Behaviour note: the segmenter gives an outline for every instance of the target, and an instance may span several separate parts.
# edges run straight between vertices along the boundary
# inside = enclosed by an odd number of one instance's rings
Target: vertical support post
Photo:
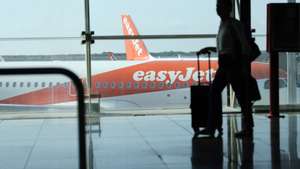
[[[296,78],[297,66],[296,57],[295,53],[287,53],[287,63],[288,85],[288,104],[295,104],[297,101],[296,82]],[[296,0],[288,0],[289,3],[296,3]]]
[[[250,40],[252,35],[251,34],[251,0],[241,0],[240,3],[240,11],[241,9],[240,21],[243,23],[246,35],[246,38],[247,36],[248,40]]]
[[[87,112],[90,113],[91,111],[91,87],[92,89],[91,80],[91,51],[92,37],[92,33],[90,29],[90,11],[89,0],[84,0],[85,18],[85,46],[86,46],[85,50],[86,54],[85,56],[86,64],[86,71],[87,79],[86,77],[87,84],[87,88],[88,102],[88,106]],[[88,157],[87,164],[87,168],[91,169],[95,168],[93,166],[93,149],[92,151],[93,146],[91,136],[90,134],[89,139],[88,144],[88,154],[87,152]]]
[[[251,28],[251,0],[241,0],[240,3],[240,21],[243,23],[244,27],[245,34],[248,41],[249,42],[250,42],[252,37]],[[245,92],[245,99],[248,111],[250,111],[250,110],[252,107],[250,103],[251,103],[249,91],[249,86],[248,81],[249,77],[244,77],[243,81],[244,80],[245,81],[244,85],[245,89],[244,94]],[[247,72],[247,76],[249,75],[250,77],[251,73],[251,63],[247,61],[243,61],[245,62],[244,65],[246,68]],[[242,130],[244,130],[244,126],[246,126],[245,122],[246,121],[242,120]],[[251,112],[252,114],[252,111]]]
[[[92,42],[90,36],[91,38],[90,21],[90,11],[89,0],[85,0],[85,20],[85,31],[86,37],[90,37],[88,38],[86,38],[86,43],[85,41],[86,49],[85,47],[86,56],[85,54],[87,77],[87,87],[88,103],[88,112],[92,111],[91,110],[91,44]]]
[[[278,71],[279,65],[279,54],[280,53],[272,51],[274,52],[270,52],[270,108],[269,117],[279,117],[279,78],[279,69]]]
[[[280,127],[279,118],[272,118],[270,122],[270,135],[271,151],[271,155],[272,169],[280,169],[281,167],[281,163],[280,146]]]

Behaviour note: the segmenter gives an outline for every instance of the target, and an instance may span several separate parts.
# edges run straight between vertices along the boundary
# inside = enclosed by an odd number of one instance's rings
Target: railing
[[[59,74],[64,75],[71,79],[77,90],[77,95],[78,109],[77,107],[78,113],[78,122],[79,128],[78,126],[79,142],[79,168],[82,169],[87,169],[87,161],[86,148],[85,127],[85,114],[84,95],[84,91],[83,86],[80,79],[72,72],[68,70],[61,68],[8,68],[6,69],[0,69],[0,75],[34,75],[55,74]]]

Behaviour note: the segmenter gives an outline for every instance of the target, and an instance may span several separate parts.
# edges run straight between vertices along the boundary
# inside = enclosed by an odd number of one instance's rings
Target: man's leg
[[[248,91],[249,91],[247,77],[240,75],[242,76],[237,76],[235,74],[233,78],[231,78],[230,82],[232,85],[234,92],[235,90],[236,96],[237,98],[241,108],[242,114],[242,131],[236,134],[237,137],[252,136],[253,132],[254,123],[253,119],[252,110],[252,106],[251,99],[250,99]]]
[[[215,75],[211,88],[210,103],[209,121],[209,125],[208,125],[210,129],[221,129],[223,120],[222,119],[222,98],[221,94],[227,83],[227,80],[225,72],[221,69],[218,69],[218,70]]]

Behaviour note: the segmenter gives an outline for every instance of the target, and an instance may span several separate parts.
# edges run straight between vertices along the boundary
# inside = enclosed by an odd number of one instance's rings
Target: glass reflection
[[[300,167],[300,158],[298,152],[298,148],[299,148],[297,143],[300,143],[300,140],[297,140],[299,131],[297,131],[298,127],[297,118],[297,116],[290,116],[288,120],[289,120],[289,129],[288,140],[289,147],[288,145],[289,151],[289,156],[290,156],[289,164],[288,168],[295,169]]]
[[[192,142],[192,154],[191,159],[192,165],[192,169],[205,168],[223,169],[223,141],[222,137],[213,138],[205,137],[193,137]]]

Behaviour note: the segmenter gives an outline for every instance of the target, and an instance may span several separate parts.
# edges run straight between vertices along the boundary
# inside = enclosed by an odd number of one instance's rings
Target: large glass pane
[[[1,152],[0,162],[2,168],[78,168],[78,133],[76,93],[74,86],[68,78],[57,75],[31,76],[1,76],[0,81],[1,140],[0,139]],[[2,3],[0,7],[1,23],[0,44],[1,48],[0,55],[0,68],[51,67],[60,67],[68,69],[75,72],[82,80],[85,80],[85,75],[84,48],[81,44],[80,34],[84,27],[84,12],[83,1],[56,0],[46,1],[32,0],[24,1],[11,0]]]
[[[297,53],[280,53],[279,58],[279,70],[280,76],[279,83],[280,105],[283,110],[293,110],[291,111],[299,110],[298,106],[300,102],[299,98],[296,96],[299,96],[299,87],[297,87],[299,82],[299,69],[298,71],[299,63],[299,57]],[[257,63],[265,64],[267,67],[269,64],[269,55],[266,51],[266,36],[267,12],[266,7],[268,3],[285,3],[289,0],[264,0],[262,1],[251,1],[252,5],[252,27],[256,29],[256,41],[259,45],[263,52],[261,56],[256,60],[256,64]],[[269,103],[270,81],[268,77],[261,80],[257,79],[260,86],[263,86],[260,91],[262,95],[263,99],[254,105],[263,105],[267,106]],[[268,69],[263,70],[266,75],[270,74],[269,73],[269,67]],[[252,68],[254,68],[256,66],[252,65]],[[253,74],[256,72],[252,72]]]
[[[73,39],[76,37],[80,37],[80,34],[83,29],[84,17],[83,4],[81,0],[72,1],[66,0],[60,0],[44,1],[34,0],[22,1],[12,0],[4,3],[0,8],[0,15],[2,16],[1,23],[1,31],[0,35],[1,51],[0,55],[38,55],[61,54],[77,54],[83,52],[80,43],[80,39]],[[65,41],[67,40],[74,40],[72,41]]]
[[[92,29],[99,35],[121,35],[122,32],[120,19],[121,15],[129,15],[134,19],[141,34],[167,34],[210,33],[217,33],[219,19],[216,14],[215,9],[215,2],[208,0],[196,1],[198,0],[192,0],[187,2],[183,1],[178,1],[166,0],[162,1],[156,0],[143,2],[136,0],[120,1],[114,0],[102,2],[104,1],[91,0],[91,19]]]
[[[21,76],[1,76],[0,85],[0,145],[1,149],[0,156],[0,164],[1,168],[8,168],[12,169],[23,168],[43,168],[47,169],[60,168],[79,168],[79,147],[77,107],[77,95],[73,85],[68,78],[58,75],[45,75],[41,76],[35,75],[25,75]],[[6,62],[1,64],[1,68],[5,67]]]
[[[93,77],[92,75],[93,88],[92,93],[101,96],[101,107],[107,111],[110,109],[138,109],[136,110],[158,108],[158,109],[175,108],[182,108],[189,109],[190,101],[190,86],[198,83],[197,58],[195,52],[201,48],[206,47],[204,41],[212,43],[205,43],[209,46],[214,45],[214,38],[210,39],[200,39],[196,40],[191,39],[165,40],[139,40],[141,46],[146,46],[141,50],[150,54],[150,56],[140,61],[136,52],[130,53],[130,46],[122,41],[125,40],[115,41],[102,41],[98,42],[103,46],[116,45],[122,46],[121,48],[108,52],[97,47],[97,53],[93,54],[94,59],[92,63]],[[200,75],[201,83],[207,83],[209,79],[208,66],[208,55],[200,55]],[[214,52],[211,57],[211,67],[212,81],[218,66],[216,54]],[[198,44],[197,48],[191,47],[185,50],[176,48],[179,46],[184,46],[187,44]],[[156,44],[163,44],[163,48]],[[120,50],[123,52],[118,52]]]

